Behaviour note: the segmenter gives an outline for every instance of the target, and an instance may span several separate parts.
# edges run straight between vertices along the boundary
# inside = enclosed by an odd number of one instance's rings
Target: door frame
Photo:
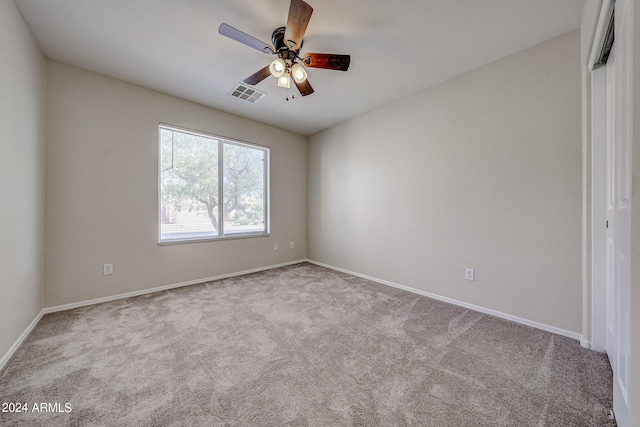
[[[615,118],[614,126],[616,138],[620,135],[625,135],[620,141],[616,140],[616,153],[620,143],[628,143],[626,155],[631,156],[631,142],[627,140],[633,129],[633,118],[628,115],[628,104],[633,102],[633,98],[627,99],[629,87],[633,78],[633,32],[634,18],[631,13],[634,3],[630,0],[618,0],[615,15],[616,26],[615,31],[616,51],[620,50],[619,60],[609,72],[614,72],[615,78],[614,88],[615,104],[613,111],[606,107],[606,79],[607,69],[600,73],[594,60],[602,50],[603,36],[609,25],[606,16],[610,17],[616,0],[603,0],[589,63],[592,81],[591,118],[591,198],[591,310],[591,325],[585,325],[587,331],[591,330],[591,347],[599,350],[603,342],[602,330],[604,330],[604,349],[615,348],[614,354],[609,354],[614,375],[613,394],[613,407],[619,426],[631,425],[631,402],[635,401],[630,394],[630,343],[631,311],[628,305],[624,311],[624,304],[630,304],[629,295],[620,294],[625,289],[625,283],[630,286],[629,277],[621,279],[625,274],[630,275],[629,252],[625,262],[616,262],[614,290],[618,295],[614,300],[614,308],[608,311],[606,277],[602,282],[602,268],[606,273],[607,257],[607,231],[604,227],[605,245],[602,245],[602,208],[607,214],[607,189],[605,184],[604,199],[602,189],[602,171],[607,177],[607,121],[612,113]],[[607,343],[607,318],[612,315],[616,317],[614,342]],[[622,235],[623,249],[625,245],[626,233],[632,230],[618,230],[617,215],[614,211],[614,227],[616,242]],[[627,206],[631,210],[631,189],[625,187]],[[625,171],[630,174],[631,160],[629,156]],[[630,210],[630,218],[624,219],[632,226]],[[617,174],[616,170],[616,185],[620,185]],[[603,298],[602,285],[605,289]],[[618,101],[621,94],[625,96]]]
[[[607,136],[606,79],[606,67],[602,66],[592,71],[592,75],[591,148],[591,222],[590,227],[591,241],[591,339],[589,348],[602,353],[606,352],[606,223],[606,140]]]
[[[606,66],[599,66],[597,63],[605,40],[610,18],[614,4],[614,0],[604,0],[600,12],[588,65],[591,76],[591,175],[590,179],[591,197],[589,233],[591,237],[591,251],[590,256],[591,274],[591,313],[590,324],[591,336],[583,345],[599,352],[606,352],[606,170],[607,166],[606,159],[607,118],[606,97]]]

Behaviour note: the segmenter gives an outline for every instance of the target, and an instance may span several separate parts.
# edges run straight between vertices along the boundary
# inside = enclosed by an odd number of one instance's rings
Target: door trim
[[[606,352],[606,128],[606,67],[600,67],[592,71],[591,140],[591,222],[590,226],[591,238],[591,341],[590,349],[600,352]]]

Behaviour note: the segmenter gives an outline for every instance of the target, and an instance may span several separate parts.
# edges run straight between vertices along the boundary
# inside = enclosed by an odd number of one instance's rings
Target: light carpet
[[[581,347],[577,341],[313,265],[305,263],[288,267],[45,315],[0,374],[0,402],[27,403],[28,413],[0,413],[0,424],[23,426],[376,426],[614,426],[607,416],[611,405],[612,375],[606,356]],[[33,412],[33,405],[43,403],[48,410]]]

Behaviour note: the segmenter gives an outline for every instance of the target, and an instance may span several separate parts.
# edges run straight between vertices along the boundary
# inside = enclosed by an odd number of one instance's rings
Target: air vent
[[[242,83],[238,83],[235,88],[231,91],[230,95],[240,99],[252,103],[256,103],[266,95],[266,93],[257,90],[246,85]]]

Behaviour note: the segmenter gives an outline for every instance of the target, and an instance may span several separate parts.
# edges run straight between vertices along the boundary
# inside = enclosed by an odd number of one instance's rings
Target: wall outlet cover
[[[465,268],[465,279],[467,280],[474,281],[475,279],[475,270],[471,268]]]
[[[109,275],[113,274],[113,264],[104,264],[103,269],[103,275]]]

